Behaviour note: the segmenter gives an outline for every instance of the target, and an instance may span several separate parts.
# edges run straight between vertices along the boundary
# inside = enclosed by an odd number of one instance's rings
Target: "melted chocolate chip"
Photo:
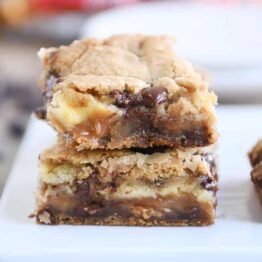
[[[121,130],[121,135],[128,136],[135,134],[141,136],[145,136],[148,132],[149,130],[153,130],[154,128],[152,125],[152,118],[154,114],[153,114],[147,110],[146,110],[141,107],[131,107],[133,108],[128,108],[123,116],[119,130]],[[132,125],[129,124],[132,123]]]
[[[142,90],[141,92],[143,99],[143,104],[150,107],[153,107],[157,105],[166,101],[167,101],[167,90],[163,87],[150,87],[152,88],[147,88]]]
[[[90,184],[90,179],[85,179],[80,182],[82,183],[77,183],[77,189],[75,193],[76,197],[84,204],[88,204],[90,200],[90,195],[91,191]]]
[[[151,141],[159,141],[158,145],[159,144],[171,146],[184,146],[186,147],[201,146],[209,144],[207,136],[207,129],[204,127],[198,127],[196,122],[192,121],[191,125],[185,128],[177,119],[173,118],[168,118],[159,116],[153,108],[142,106],[136,106],[134,107],[128,107],[123,110],[124,113],[121,120],[114,126],[110,130],[110,136],[117,140],[122,141],[128,137],[134,140],[133,147],[143,147],[141,148],[151,147],[152,145]],[[171,125],[176,126],[181,125],[179,132],[170,128]],[[188,127],[190,131],[186,129]]]
[[[98,172],[93,172],[89,177],[80,181],[76,182],[76,189],[77,187],[75,194],[78,199],[84,204],[89,204],[90,202],[91,196],[96,192],[95,187],[98,187],[100,184],[98,177]]]
[[[165,102],[167,99],[167,91],[165,88],[161,87],[149,87],[151,88],[147,88],[143,89],[140,93],[134,94],[128,91],[120,92],[117,91],[111,92],[110,96],[114,98],[116,100],[115,104],[119,107],[126,108],[132,106],[136,106],[141,105],[149,107],[154,107],[161,103]]]

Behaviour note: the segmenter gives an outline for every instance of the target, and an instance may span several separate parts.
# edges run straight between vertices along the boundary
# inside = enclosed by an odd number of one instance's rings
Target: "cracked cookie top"
[[[58,48],[41,49],[39,52],[44,67],[44,71],[41,85],[44,92],[49,87],[47,82],[51,83],[52,87],[57,84],[60,87],[71,84],[75,86],[82,91],[89,89],[95,90],[99,92],[108,93],[114,89],[123,90],[129,87],[134,93],[138,92],[142,89],[151,85],[161,85],[170,86],[170,92],[177,91],[178,86],[182,86],[188,89],[202,89],[207,90],[208,85],[194,69],[189,63],[178,57],[174,51],[174,38],[166,36],[152,36],[136,34],[137,35],[118,35],[102,40],[92,38],[75,41],[70,46],[62,46]],[[51,76],[57,81],[49,81]]]

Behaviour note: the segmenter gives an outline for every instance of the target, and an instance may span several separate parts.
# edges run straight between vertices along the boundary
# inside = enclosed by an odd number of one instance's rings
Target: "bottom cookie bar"
[[[252,165],[251,178],[254,184],[259,197],[262,205],[262,140],[259,140],[257,143],[249,153],[249,157],[251,165]]]
[[[217,180],[214,161],[210,148],[202,149],[178,150],[174,149],[156,148],[137,150],[122,150],[108,151],[98,150],[77,152],[72,148],[59,144],[41,153],[40,158],[40,174],[39,187],[37,195],[37,207],[35,213],[37,222],[45,224],[87,224],[110,225],[139,225],[144,226],[161,225],[165,226],[180,225],[207,225],[214,223],[216,202]]]

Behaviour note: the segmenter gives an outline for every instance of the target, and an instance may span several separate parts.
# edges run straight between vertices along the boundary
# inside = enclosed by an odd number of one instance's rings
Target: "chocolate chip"
[[[146,110],[142,107],[130,107],[132,108],[128,108],[123,116],[122,121],[122,128],[118,129],[121,130],[121,134],[127,136],[134,134],[136,134],[143,137],[144,135],[145,137],[148,132],[148,131],[153,129],[152,121],[153,113],[148,111],[150,110]]]
[[[115,104],[119,107],[126,108],[131,106],[135,106],[142,105],[150,107],[154,107],[159,104],[165,102],[167,99],[167,90],[163,87],[149,87],[151,88],[147,88],[143,89],[140,93],[134,94],[128,91],[121,92],[117,91],[112,92],[110,95],[116,100]]]
[[[142,90],[141,94],[143,98],[143,101],[144,105],[151,107],[153,107],[157,105],[166,101],[167,99],[167,90],[163,87],[151,87]]]

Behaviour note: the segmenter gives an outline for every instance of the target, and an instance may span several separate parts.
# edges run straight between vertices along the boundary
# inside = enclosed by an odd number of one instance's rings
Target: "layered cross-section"
[[[216,96],[208,90],[208,85],[194,70],[190,64],[177,57],[173,48],[173,41],[170,37],[158,36],[130,35],[122,35],[103,40],[91,39],[76,41],[71,45],[58,48],[43,49],[38,53],[42,59],[44,70],[41,85],[43,94],[46,98],[46,117],[53,127],[73,142],[80,149],[118,149],[135,147],[144,148],[156,146],[183,147],[198,147],[213,144],[217,138],[215,123],[214,105],[216,104]]]
[[[85,224],[118,225],[205,225],[212,224],[215,216],[217,183],[216,166],[211,148],[181,150],[164,148],[121,150],[106,151],[102,150],[86,150],[79,152],[72,147],[60,143],[42,153],[40,157],[40,178],[37,196],[37,207],[35,213],[37,222],[47,224]]]

